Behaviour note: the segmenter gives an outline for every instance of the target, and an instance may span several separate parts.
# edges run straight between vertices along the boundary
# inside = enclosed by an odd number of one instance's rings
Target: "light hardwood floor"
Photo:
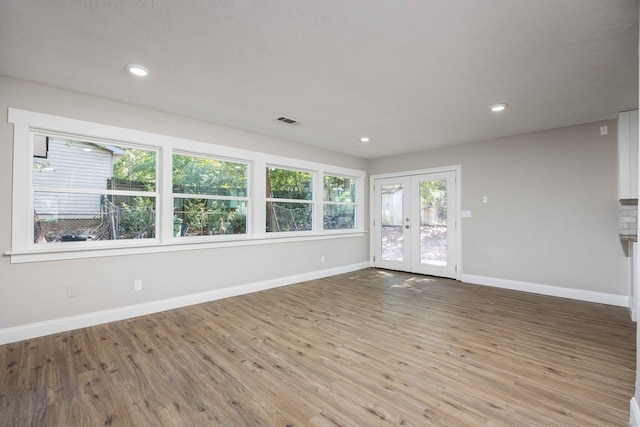
[[[554,298],[460,283],[455,281],[380,270],[366,270],[65,333],[0,346],[0,426],[379,426],[584,426],[627,425],[629,401],[634,392],[635,366],[635,327],[624,308]]]

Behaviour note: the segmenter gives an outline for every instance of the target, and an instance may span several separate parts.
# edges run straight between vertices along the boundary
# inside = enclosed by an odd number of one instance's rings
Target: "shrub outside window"
[[[313,176],[311,172],[273,167],[266,167],[266,232],[282,232],[305,231],[313,230]]]
[[[330,175],[325,175],[323,179],[323,226],[325,230],[333,230],[356,229],[356,178]]]
[[[173,221],[173,236],[178,237],[247,234],[248,194],[248,164],[207,157],[182,154],[173,154],[173,171],[172,175],[174,216]]]
[[[61,137],[36,134],[31,138],[34,145],[34,156],[32,160],[32,172],[34,220],[33,242],[37,244],[103,240],[149,239],[156,237],[156,177],[157,151],[99,141],[86,141]],[[35,151],[37,147],[42,151],[42,147],[46,147],[46,153]],[[46,144],[41,144],[44,137]]]

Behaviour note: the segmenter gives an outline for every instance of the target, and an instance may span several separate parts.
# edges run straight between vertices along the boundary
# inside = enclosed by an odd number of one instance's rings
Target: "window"
[[[101,141],[84,141],[79,139],[33,134],[34,153],[32,165],[34,232],[33,240],[35,244],[87,241],[96,240],[119,240],[152,238],[156,237],[156,151],[120,145],[111,145]],[[36,154],[36,149],[43,139],[47,140],[47,160]]]
[[[308,231],[313,230],[313,174],[309,172],[272,167],[266,167],[266,232],[275,232]]]
[[[248,164],[192,155],[174,154],[172,179],[173,185],[173,233],[174,237],[218,235],[247,234],[248,192]]]
[[[268,244],[276,240],[291,241],[362,236],[364,171],[344,168],[191,140],[16,109],[9,107],[9,123],[14,124],[12,213],[11,262],[15,263],[186,250],[217,247]]]
[[[331,230],[356,229],[356,179],[352,177],[346,177],[330,175],[325,175],[323,181],[323,226],[325,230]]]

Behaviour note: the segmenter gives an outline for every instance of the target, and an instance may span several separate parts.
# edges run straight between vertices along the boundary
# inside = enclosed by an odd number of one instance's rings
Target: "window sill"
[[[267,236],[259,238],[248,238],[213,241],[197,241],[197,238],[190,238],[185,240],[175,239],[168,243],[150,242],[113,246],[88,246],[82,243],[67,245],[63,248],[50,246],[26,251],[13,251],[5,253],[5,256],[10,256],[12,264],[103,257],[173,252],[222,248],[271,244],[360,237],[364,236],[367,232],[351,230],[347,232],[343,231],[327,232],[320,234],[306,234],[294,233],[287,235]]]

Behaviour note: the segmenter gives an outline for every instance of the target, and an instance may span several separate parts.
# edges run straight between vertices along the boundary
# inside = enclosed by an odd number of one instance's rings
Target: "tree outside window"
[[[354,178],[330,175],[325,175],[323,181],[323,229],[328,230],[355,229],[356,225],[356,181]]]
[[[266,167],[266,232],[275,232],[308,231],[313,230],[313,174],[310,172],[273,167]]]

